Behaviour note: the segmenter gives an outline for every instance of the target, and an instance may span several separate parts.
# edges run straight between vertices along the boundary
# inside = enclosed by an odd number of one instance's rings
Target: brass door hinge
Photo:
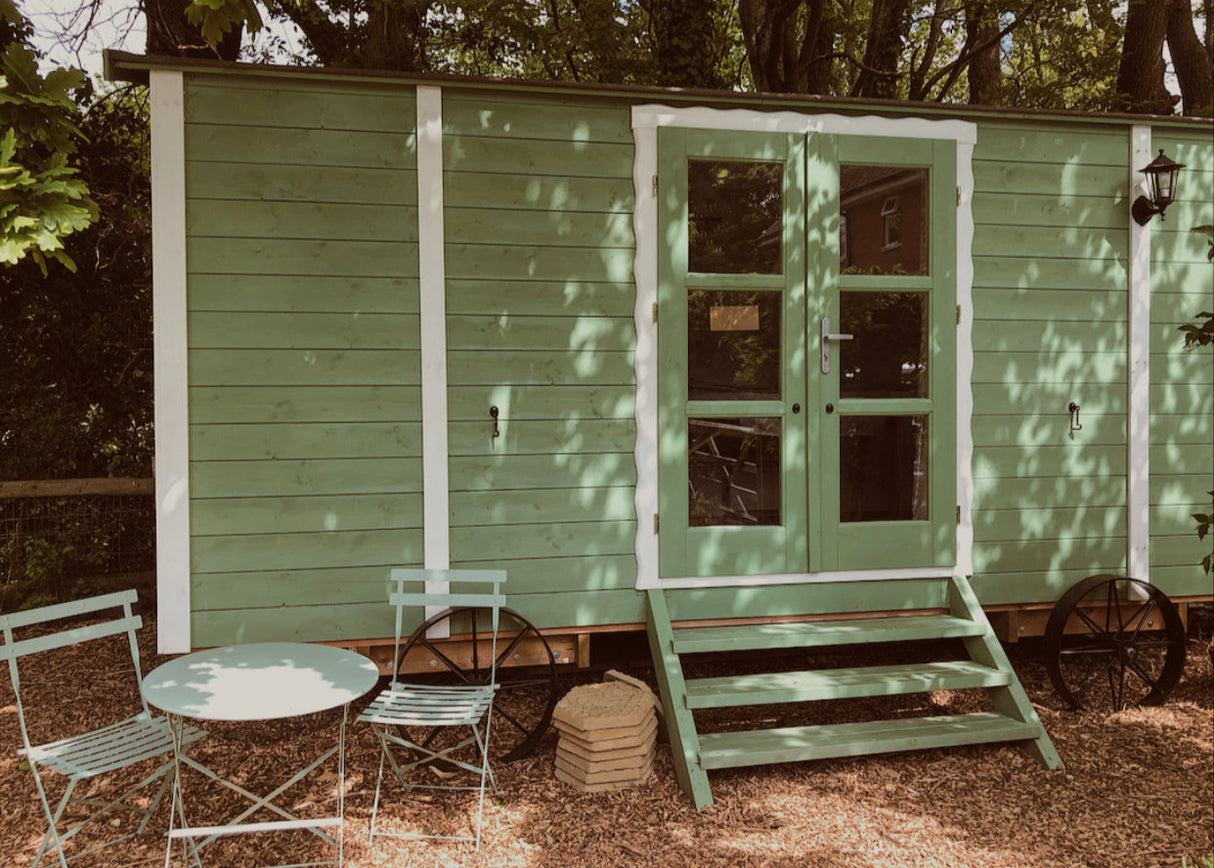
[[[655,173],[652,177],[652,194],[655,199],[657,198],[659,189],[658,175]]]
[[[959,525],[961,522],[961,509],[960,505],[956,505],[956,523]]]
[[[956,309],[956,324],[960,325],[961,321],[961,306],[957,304]]]
[[[956,205],[959,207],[961,203],[961,191],[959,185],[956,189]]]
[[[653,514],[653,530],[654,534],[659,534],[659,518],[658,514]]]
[[[656,325],[658,322],[658,316],[659,306],[657,302],[652,303],[652,322]]]

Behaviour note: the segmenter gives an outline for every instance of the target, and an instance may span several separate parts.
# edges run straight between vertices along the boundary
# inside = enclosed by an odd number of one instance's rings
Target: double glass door
[[[659,564],[660,576],[750,576],[843,570],[953,565],[955,558],[955,145],[945,141],[754,133],[664,128],[659,131]]]

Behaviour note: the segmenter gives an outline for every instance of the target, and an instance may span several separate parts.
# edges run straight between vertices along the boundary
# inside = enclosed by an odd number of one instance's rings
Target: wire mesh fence
[[[155,510],[154,487],[152,479],[86,479],[0,483],[0,610],[67,600],[85,591],[96,577],[152,571],[155,567]]]

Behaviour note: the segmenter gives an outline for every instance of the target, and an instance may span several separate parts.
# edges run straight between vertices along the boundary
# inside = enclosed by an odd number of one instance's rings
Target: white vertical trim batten
[[[1130,261],[1127,398],[1127,576],[1149,582],[1149,498],[1151,275],[1151,221],[1140,227],[1130,213],[1133,201],[1140,195],[1148,193],[1146,177],[1136,167],[1144,166],[1151,161],[1152,131],[1148,125],[1132,126],[1129,171],[1130,193],[1125,206],[1130,229]]]
[[[418,230],[420,309],[420,354],[421,366],[424,532],[424,565],[426,569],[445,570],[450,568],[447,380],[446,349],[445,262],[444,208],[442,139],[442,89],[434,86],[419,86],[416,90],[416,158],[418,193]],[[426,584],[426,592],[444,592],[448,587],[446,581]],[[427,617],[437,613],[427,610]]]
[[[149,74],[151,110],[151,185],[153,220],[153,279],[155,475],[157,564],[157,653],[178,653],[191,651],[188,388],[186,274],[186,235],[184,81],[181,71],[152,70]]]
[[[974,362],[973,331],[974,316],[973,305],[974,266],[972,253],[974,234],[973,202],[975,187],[972,164],[975,142],[958,141],[956,148],[956,178],[958,190],[958,203],[956,217],[957,268],[956,295],[958,314],[956,338],[957,498],[959,518],[956,534],[956,572],[963,576],[973,576],[973,519],[974,483],[972,471],[974,444],[972,429],[974,405],[972,382]]]

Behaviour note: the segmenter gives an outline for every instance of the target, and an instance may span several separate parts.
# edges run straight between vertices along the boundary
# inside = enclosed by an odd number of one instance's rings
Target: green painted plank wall
[[[1156,134],[1153,144],[1187,167],[1179,175],[1178,200],[1168,209],[1164,222],[1152,221],[1152,244],[1150,488],[1151,579],[1171,595],[1211,594],[1214,585],[1198,564],[1214,544],[1213,539],[1197,540],[1192,513],[1211,511],[1209,490],[1214,489],[1214,348],[1184,351],[1178,326],[1193,321],[1198,311],[1214,311],[1214,264],[1205,259],[1208,247],[1205,237],[1191,231],[1191,227],[1214,223],[1214,143],[1207,137]]]
[[[452,566],[505,568],[511,605],[543,627],[638,622],[644,614],[635,591],[634,424],[633,320],[632,139],[629,108],[624,103],[573,104],[563,100],[529,102],[448,90],[444,96],[444,180],[447,277],[451,550]],[[489,407],[498,406],[500,437],[493,439]]]
[[[1103,127],[981,121],[974,158],[974,447],[974,587],[983,603],[1054,601],[1065,587],[1093,572],[1124,569],[1126,545],[1126,397],[1128,313],[1128,233],[1125,214],[1129,129],[1122,125]],[[1068,404],[1078,402],[1083,430],[1070,435]]]
[[[391,622],[385,600],[387,567],[422,563],[420,357],[414,96],[412,90],[393,85],[320,83],[192,74],[186,78],[187,281],[190,396],[192,642],[197,647],[247,639],[301,638],[317,640],[391,635]]]

